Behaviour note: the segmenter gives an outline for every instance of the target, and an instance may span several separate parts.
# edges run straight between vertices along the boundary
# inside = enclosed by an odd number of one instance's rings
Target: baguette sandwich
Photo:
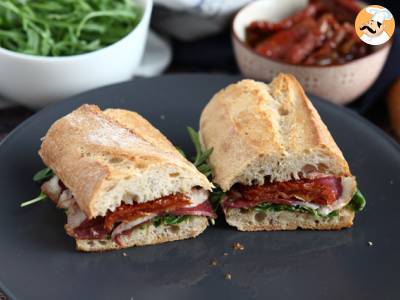
[[[93,105],[84,105],[58,120],[51,126],[43,140],[39,154],[43,161],[52,171],[54,175],[42,185],[42,191],[61,208],[66,210],[68,222],[65,226],[66,232],[76,240],[77,249],[85,251],[99,251],[154,244],[194,237],[204,231],[208,225],[208,219],[216,216],[208,200],[208,192],[213,186],[204,175],[182,156],[167,138],[137,113],[119,109],[108,109],[104,111]]]
[[[213,149],[208,162],[211,167],[214,183],[220,187],[224,193],[220,203],[225,215],[227,223],[243,231],[312,229],[321,230],[335,230],[352,226],[355,212],[363,208],[364,200],[358,191],[355,177],[351,174],[348,164],[316,110],[305,94],[299,82],[292,75],[280,74],[269,85],[251,80],[243,80],[222,90],[215,95],[203,110],[200,121],[200,140],[204,149]]]

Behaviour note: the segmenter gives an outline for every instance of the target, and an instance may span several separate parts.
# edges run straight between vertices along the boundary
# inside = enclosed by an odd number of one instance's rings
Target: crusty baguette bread
[[[235,208],[225,210],[225,216],[227,223],[242,231],[262,231],[291,230],[301,229],[320,230],[338,230],[352,226],[355,213],[350,209],[344,208],[340,210],[338,216],[330,217],[316,217],[312,214],[300,212],[280,211],[270,211],[260,212],[255,209],[243,210]]]
[[[145,140],[151,144],[155,147],[159,148],[167,152],[170,152],[175,154],[181,156],[180,152],[177,149],[162,133],[149,122],[136,112],[126,110],[122,109],[106,109],[103,114],[105,114],[122,125],[123,126],[128,129],[134,134],[139,137]]]
[[[171,241],[186,239],[195,237],[204,231],[208,225],[208,221],[207,217],[197,216],[192,216],[181,223],[174,225],[161,225],[156,228],[153,223],[149,222],[132,230],[129,234],[120,236],[119,238],[121,245],[118,244],[112,240],[76,240],[76,245],[78,250],[89,252],[110,250],[126,248],[136,246],[140,246],[156,244]]]
[[[212,189],[212,184],[188,161],[183,157],[163,135],[148,122],[135,113],[119,110],[109,110],[102,112],[96,105],[84,105],[71,113],[55,122],[48,131],[43,140],[39,154],[46,165],[52,169],[74,196],[80,207],[89,218],[105,215],[108,210],[113,210],[123,202],[131,204],[135,201],[141,203],[178,192],[187,193],[196,185],[208,190]]]
[[[286,181],[292,179],[298,179],[300,173],[305,177],[310,173],[315,171],[337,176],[351,176],[348,165],[342,154],[319,115],[305,94],[300,84],[292,75],[279,74],[269,85],[251,80],[243,80],[224,89],[217,93],[206,106],[201,115],[200,124],[200,136],[203,148],[214,148],[209,160],[213,174],[213,182],[219,185],[223,191],[229,190],[234,183],[251,184],[263,184],[265,176],[270,176],[271,180],[278,181]]]

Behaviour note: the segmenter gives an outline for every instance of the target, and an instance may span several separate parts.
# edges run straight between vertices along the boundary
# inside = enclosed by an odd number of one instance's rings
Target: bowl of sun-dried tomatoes
[[[352,0],[260,0],[251,3],[241,9],[236,15],[232,24],[232,38],[236,59],[239,67],[244,76],[260,80],[269,81],[279,72],[291,73],[297,77],[308,92],[339,104],[346,104],[360,96],[372,85],[379,75],[387,58],[391,45],[391,41],[379,46],[372,46],[365,43],[357,36],[354,25],[355,18],[365,4]]]

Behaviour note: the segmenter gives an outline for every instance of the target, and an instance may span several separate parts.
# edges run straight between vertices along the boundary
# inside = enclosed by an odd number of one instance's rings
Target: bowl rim
[[[231,35],[232,39],[236,40],[239,44],[247,50],[259,57],[266,60],[281,64],[287,66],[307,68],[327,68],[347,66],[347,65],[358,62],[371,57],[377,55],[385,50],[389,50],[392,46],[393,42],[392,36],[389,41],[384,44],[378,48],[374,51],[366,55],[347,62],[343,64],[319,65],[307,65],[290,63],[282,61],[281,60],[264,56],[258,53],[241,39],[238,36],[234,26],[236,20],[239,14],[245,9],[250,6],[255,4],[255,3],[264,1],[266,0],[259,0],[248,3],[244,6],[238,11],[237,11],[232,19],[231,24]]]
[[[126,35],[112,44],[96,50],[84,53],[72,55],[64,56],[50,56],[27,54],[18,52],[10,50],[0,46],[0,55],[7,55],[5,56],[21,59],[37,61],[54,62],[62,62],[72,60],[79,60],[84,59],[92,55],[96,55],[102,52],[106,51],[110,49],[118,46],[124,41],[129,39],[139,26],[143,26],[143,23],[146,16],[151,13],[153,5],[153,0],[141,0],[143,3],[142,7],[144,8],[141,18],[138,24]]]

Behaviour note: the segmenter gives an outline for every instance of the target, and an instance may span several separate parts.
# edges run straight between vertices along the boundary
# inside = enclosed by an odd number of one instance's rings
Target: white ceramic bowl
[[[257,53],[245,43],[245,29],[252,21],[259,20],[265,20],[276,22],[291,15],[295,12],[303,8],[309,2],[306,0],[261,0],[250,3],[239,11],[233,21],[232,28],[232,38],[236,59],[239,67],[243,75],[247,77],[265,81],[270,81],[274,76],[280,72],[290,73],[296,76],[302,84],[306,91],[331,101],[338,104],[345,104],[355,99],[366,91],[375,81],[382,69],[386,60],[391,46],[391,42],[387,43],[376,52],[342,65],[320,66],[293,65],[265,57]]]
[[[0,48],[0,95],[6,99],[17,102],[31,108],[39,108],[87,90],[114,83],[129,80],[133,75],[142,58],[146,40],[152,8],[153,0],[135,0],[143,9],[143,15],[141,21],[127,36],[115,43],[102,49],[92,52],[78,55],[61,57],[50,57],[27,55]]]

